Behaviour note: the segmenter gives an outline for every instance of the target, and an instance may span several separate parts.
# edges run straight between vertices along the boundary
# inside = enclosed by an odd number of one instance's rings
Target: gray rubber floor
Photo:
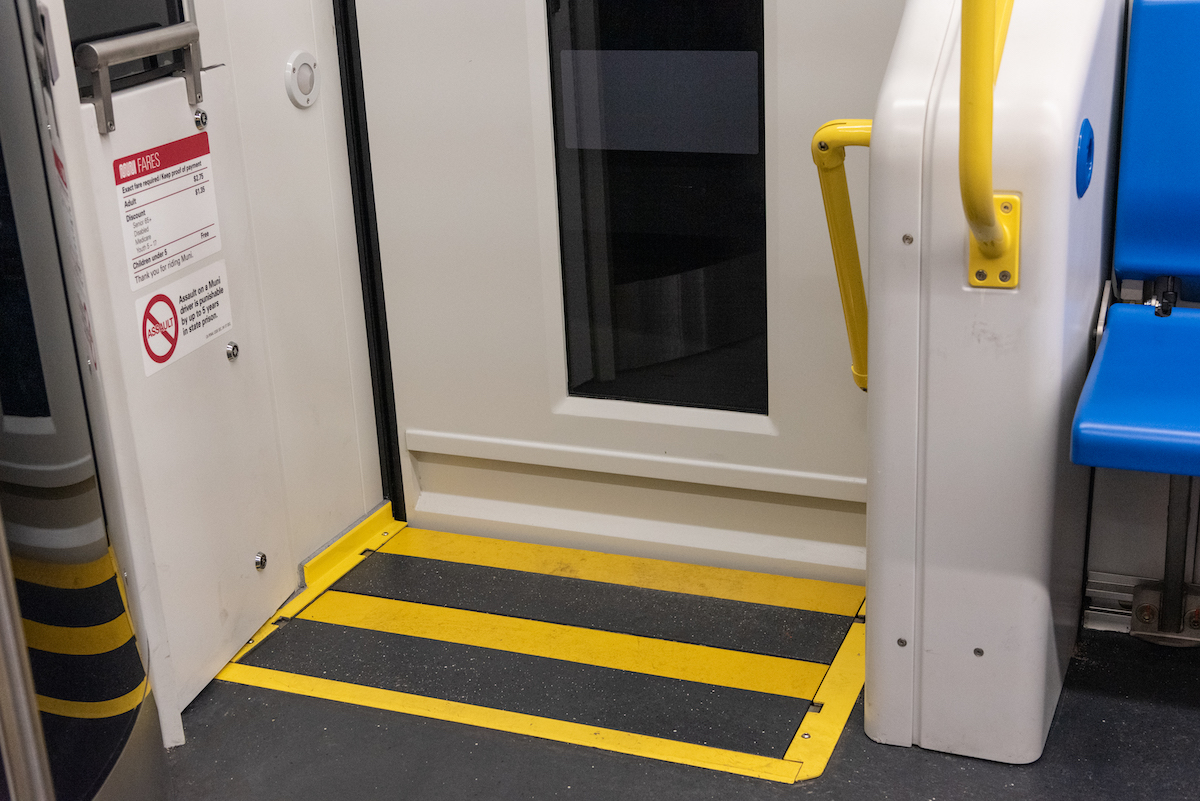
[[[877,745],[864,736],[861,699],[824,776],[791,786],[448,723],[214,681],[184,713],[188,744],[171,751],[169,758],[177,801],[299,799],[513,800],[518,799],[859,799],[910,801],[977,799],[1175,800],[1200,798],[1200,650],[1169,649],[1145,644],[1124,635],[1087,632],[1078,647],[1043,758],[1031,766],[1009,766],[930,752]]]

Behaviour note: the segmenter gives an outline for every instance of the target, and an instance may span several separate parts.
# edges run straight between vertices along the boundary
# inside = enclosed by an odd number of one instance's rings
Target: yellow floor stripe
[[[855,615],[866,595],[863,587],[790,577],[616,555],[416,529],[408,527],[381,548],[382,552],[492,567],[563,576],[610,583],[851,616]]]
[[[113,717],[134,710],[144,699],[147,688],[147,680],[143,679],[137,688],[122,696],[108,701],[93,702],[66,701],[41,695],[37,696],[38,707],[43,712],[64,717],[84,719],[99,719]]]
[[[109,552],[102,557],[89,563],[75,564],[57,563],[33,560],[16,556],[12,556],[12,565],[15,578],[27,582],[49,587],[63,589],[83,589],[101,584],[116,575],[115,564]]]
[[[567,722],[317,678],[298,675],[231,663],[216,678],[232,682],[381,709],[569,743],[788,783],[794,782],[801,768],[796,762],[768,758]]]
[[[125,644],[134,634],[127,614],[123,614],[113,620],[96,626],[78,627],[63,627],[22,620],[27,647],[53,653],[68,655],[93,655],[107,653]]]
[[[803,762],[803,767],[798,776],[798,780],[814,778],[823,772],[842,733],[864,684],[865,670],[865,624],[854,622],[813,701],[823,705],[820,712],[808,711],[796,736],[786,754],[785,759]]]
[[[827,671],[827,665],[637,636],[353,594],[328,591],[308,607],[299,618],[321,622],[506,651],[664,677],[812,700]]]

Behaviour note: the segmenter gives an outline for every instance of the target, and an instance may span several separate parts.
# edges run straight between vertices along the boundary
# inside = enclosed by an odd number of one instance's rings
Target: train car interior
[[[1183,799],[1200,797],[1200,108],[1200,0],[0,0],[0,754],[0,797],[34,801],[312,799]]]

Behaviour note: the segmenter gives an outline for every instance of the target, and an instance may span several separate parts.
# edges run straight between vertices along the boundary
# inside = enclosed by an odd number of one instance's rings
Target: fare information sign
[[[113,165],[126,254],[126,265],[131,287],[136,290],[221,249],[208,134],[198,134],[115,160]]]

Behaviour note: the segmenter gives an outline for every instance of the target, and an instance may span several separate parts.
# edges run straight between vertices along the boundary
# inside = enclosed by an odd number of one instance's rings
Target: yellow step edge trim
[[[28,620],[22,620],[27,646],[41,651],[66,655],[94,655],[106,653],[124,645],[134,636],[128,614],[123,614],[113,620],[100,625],[81,627],[65,627],[45,624]]]
[[[101,719],[114,717],[135,709],[144,699],[148,685],[147,679],[144,678],[138,687],[126,694],[115,699],[98,702],[65,701],[41,695],[37,696],[39,710],[43,712],[69,718],[86,719]]]
[[[864,684],[865,674],[865,624],[855,622],[851,627],[814,699],[814,703],[823,704],[820,712],[808,711],[784,758],[804,763],[797,780],[815,778],[823,772],[837,744]]]
[[[216,677],[225,681],[469,725],[655,759],[787,783],[794,783],[802,766],[792,762],[550,719],[317,678],[298,675],[231,663]]]
[[[383,505],[359,524],[311,559],[303,566],[305,581],[308,588],[323,585],[328,587],[365,558],[361,552],[366,549],[375,550],[383,544],[387,538],[405,527],[405,523],[393,519],[390,501]]]
[[[682,680],[812,700],[828,669],[827,665],[638,636],[340,592],[328,591],[297,616],[302,619],[467,645]]]
[[[92,562],[79,564],[57,563],[33,560],[16,556],[12,557],[13,572],[16,579],[43,586],[61,589],[84,589],[99,585],[112,578],[116,575],[115,565],[110,552]]]
[[[860,586],[649,559],[417,529],[409,527],[381,548],[381,552],[595,581],[850,616],[854,615],[865,597],[865,589]]]
[[[303,567],[306,587],[277,611],[232,658],[235,663],[277,628],[276,621],[280,618],[294,617],[364,559],[363,551],[377,551],[393,536],[407,526],[404,522],[393,520],[391,502],[387,502],[364,520],[311,559]]]

